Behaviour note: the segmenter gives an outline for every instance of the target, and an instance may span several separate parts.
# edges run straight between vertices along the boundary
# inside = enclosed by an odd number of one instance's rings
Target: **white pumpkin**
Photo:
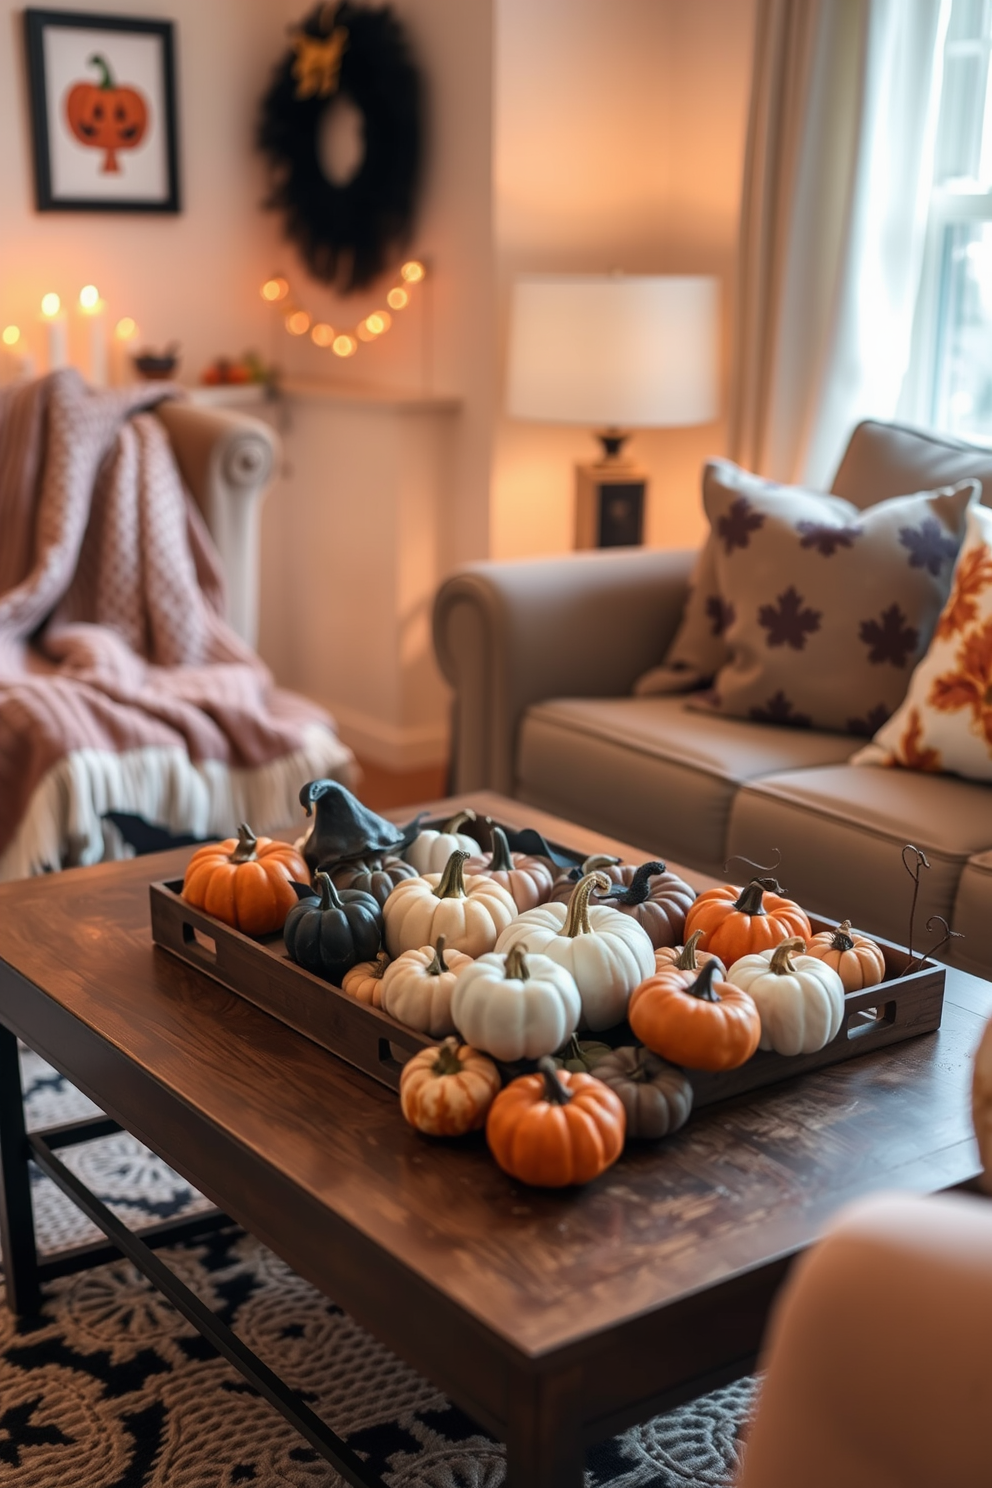
[[[470,856],[479,854],[480,844],[476,839],[457,830],[462,824],[477,819],[473,810],[467,809],[452,817],[440,830],[430,829],[423,830],[403,853],[402,857],[422,875],[442,873],[453,851],[461,851]]]
[[[522,912],[544,903],[549,899],[554,881],[554,874],[547,860],[538,856],[520,853],[511,853],[505,833],[500,827],[494,825],[491,857],[474,856],[465,865],[465,874],[487,876],[508,890],[513,898],[518,911]]]
[[[486,953],[458,975],[450,1008],[456,1027],[467,1042],[498,1059],[510,1062],[524,1058],[535,1059],[558,1050],[570,1039],[578,1024],[582,1006],[579,992],[571,972],[545,955],[529,954],[517,945],[506,954]],[[464,1030],[472,1028],[471,1039]]]
[[[394,960],[404,951],[435,943],[439,935],[444,935],[446,945],[473,958],[493,950],[499,934],[516,917],[516,907],[510,894],[499,885],[484,877],[464,877],[463,866],[469,855],[463,851],[453,851],[442,874],[430,874],[401,881],[388,897],[382,909],[387,949]]]
[[[795,936],[775,947],[739,958],[729,969],[727,980],[749,993],[758,1007],[762,1027],[760,1047],[786,1055],[817,1052],[836,1036],[843,1020],[845,995],[843,983],[838,973],[819,958],[803,954],[805,940]]]
[[[406,951],[388,965],[382,977],[381,1005],[386,1013],[405,1025],[434,1037],[445,1037],[455,1031],[451,1005],[453,988],[459,973],[473,964],[470,957],[455,950],[446,950],[445,937],[441,935],[434,946],[429,945]]]
[[[503,953],[519,945],[531,953],[546,955],[571,972],[582,999],[582,1025],[597,1032],[623,1021],[631,991],[655,970],[655,951],[648,933],[632,918],[606,906],[589,907],[588,898],[594,886],[604,891],[612,885],[606,874],[596,871],[584,876],[575,887],[568,905],[551,903],[523,913],[497,939],[496,950]]]

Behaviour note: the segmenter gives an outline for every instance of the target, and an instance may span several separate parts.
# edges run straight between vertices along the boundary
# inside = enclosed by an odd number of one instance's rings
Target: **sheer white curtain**
[[[741,215],[738,297],[730,414],[730,454],[738,462],[771,478],[826,486],[853,426],[861,417],[894,415],[908,361],[912,319],[922,262],[941,74],[941,56],[950,0],[758,0],[755,60]]]

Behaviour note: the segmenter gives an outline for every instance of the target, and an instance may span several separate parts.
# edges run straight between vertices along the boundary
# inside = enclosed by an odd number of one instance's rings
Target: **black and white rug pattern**
[[[33,1488],[328,1488],[341,1482],[331,1468],[196,1334],[128,1263],[122,1260],[49,1285],[42,1318],[18,1324],[0,1308],[0,1485]],[[160,1253],[172,1268],[361,1455],[391,1488],[500,1488],[505,1478],[504,1447],[251,1237],[233,1227]],[[747,1379],[602,1444],[589,1453],[586,1488],[726,1488],[739,1462],[740,1432],[752,1401],[753,1383]],[[61,1156],[133,1228],[207,1207],[206,1200],[134,1138],[121,1134],[68,1149]],[[95,1113],[92,1104],[36,1055],[23,1053],[29,1126],[42,1127]],[[33,1193],[40,1245],[47,1250],[100,1236],[53,1184],[36,1173]]]

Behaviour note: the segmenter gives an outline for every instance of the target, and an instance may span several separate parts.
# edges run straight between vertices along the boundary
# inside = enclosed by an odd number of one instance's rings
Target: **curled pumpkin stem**
[[[915,917],[919,892],[922,868],[930,869],[930,865],[926,855],[912,844],[907,844],[903,847],[901,855],[903,864],[913,881],[914,885],[910,909],[908,943],[907,947],[911,962],[914,956],[913,948]]]
[[[492,829],[492,845],[491,858],[486,868],[491,872],[508,872],[515,867],[506,835],[502,828],[494,825]]]
[[[695,971],[699,969],[696,956],[696,950],[699,942],[704,935],[704,930],[697,930],[691,935],[682,948],[675,964],[676,969]]]
[[[701,969],[693,984],[686,990],[688,994],[701,1000],[713,1003],[722,1001],[711,985],[718,971],[716,960],[709,960]]]
[[[451,898],[466,898],[466,891],[464,877],[464,864],[470,855],[467,851],[454,850],[449,857],[437,886],[434,890],[434,895],[440,899]]]
[[[241,823],[238,828],[238,839],[237,844],[230,856],[229,861],[233,864],[239,864],[254,861],[256,857],[257,839],[253,831],[247,823]]]
[[[790,937],[778,945],[773,952],[770,962],[770,970],[777,975],[793,974],[797,970],[791,959],[793,954],[802,954],[806,949],[805,940],[801,937]]]
[[[780,896],[784,893],[777,880],[769,877],[760,877],[752,880],[741,892],[734,905],[734,909],[751,917],[766,914],[763,904],[765,890]]]
[[[437,937],[434,949],[434,956],[426,968],[426,974],[433,976],[438,976],[450,970],[444,959],[444,952],[446,937],[442,934]]]
[[[342,909],[343,903],[335,886],[330,876],[324,872],[320,871],[314,875],[313,886],[318,890],[320,898],[320,910],[325,912],[333,908]]]
[[[505,975],[507,979],[525,981],[530,978],[530,972],[527,963],[524,945],[513,945],[507,954],[505,964]]]
[[[749,868],[756,870],[758,874],[766,875],[776,872],[781,863],[781,851],[776,847],[774,851],[775,861],[769,865],[762,865],[741,855],[733,855],[725,863],[723,869],[724,873],[729,875],[731,871],[731,865],[735,863],[741,864]]]
[[[932,915],[926,922],[925,929],[930,933],[935,922],[941,926],[944,933],[928,950],[921,952],[914,962],[908,963],[904,975],[922,969],[926,960],[932,957],[954,938],[964,938],[963,933],[953,931],[943,917],[939,915]]]
[[[369,974],[374,979],[379,980],[383,977],[385,970],[389,964],[389,956],[385,951],[379,951]]]
[[[831,949],[836,951],[847,952],[854,948],[854,940],[852,934],[851,920],[845,920],[839,924],[834,933],[831,943]]]
[[[442,834],[456,834],[465,823],[473,823],[477,820],[475,812],[470,808],[466,808],[451,817],[442,827]]]
[[[613,886],[608,893],[598,896],[605,902],[613,904],[619,903],[630,906],[635,906],[645,903],[649,894],[649,879],[667,872],[665,863],[660,861],[652,861],[638,867],[629,886]]]
[[[592,933],[589,918],[589,897],[595,887],[603,891],[610,888],[611,882],[605,873],[595,871],[585,875],[575,887],[569,900],[566,919],[561,934],[566,937],[574,938],[580,935]]]
[[[565,1106],[573,1097],[573,1093],[560,1079],[553,1061],[549,1056],[544,1056],[539,1060],[538,1069],[543,1077],[545,1086],[544,1097],[547,1102],[554,1105]]]

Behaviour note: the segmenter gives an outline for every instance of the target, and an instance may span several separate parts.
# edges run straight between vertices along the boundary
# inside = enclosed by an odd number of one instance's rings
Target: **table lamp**
[[[585,424],[598,429],[604,452],[599,462],[577,466],[576,546],[582,548],[636,544],[642,541],[648,477],[622,453],[629,430],[638,427],[680,427],[710,422],[717,416],[718,284],[715,278],[698,276],[640,276],[613,275],[523,276],[513,286],[508,367],[507,409],[510,416],[549,423]]]

